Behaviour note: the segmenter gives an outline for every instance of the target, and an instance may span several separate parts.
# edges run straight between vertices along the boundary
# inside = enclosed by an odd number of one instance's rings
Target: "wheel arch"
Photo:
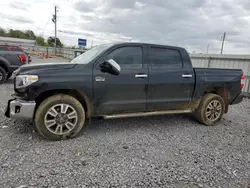
[[[7,73],[8,72],[8,68],[5,63],[1,60],[0,61],[0,67],[2,67],[6,72]]]
[[[225,104],[225,112],[223,113],[227,113],[228,112],[229,100],[230,94],[228,90],[224,87],[220,86],[216,86],[212,87],[207,87],[204,91],[203,95],[202,96],[206,95],[207,93],[211,93],[219,95],[224,100]]]
[[[35,112],[40,104],[47,98],[54,95],[61,94],[66,94],[76,98],[82,105],[86,113],[86,117],[89,118],[92,116],[92,108],[88,98],[86,94],[82,91],[71,89],[59,89],[55,90],[47,90],[41,93],[35,98],[36,106]]]

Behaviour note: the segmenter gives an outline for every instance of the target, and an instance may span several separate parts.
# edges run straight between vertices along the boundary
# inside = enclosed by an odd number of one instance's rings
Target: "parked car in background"
[[[26,63],[30,63],[32,61],[31,58],[30,54],[26,51],[20,47],[19,46],[5,45],[0,45],[0,51],[12,51],[23,52],[25,53],[27,57],[26,59]]]
[[[24,51],[19,48],[15,48],[11,46],[1,45],[0,46],[0,84],[4,83],[3,82],[11,77],[12,73],[22,65],[27,64],[31,61],[28,54]]]
[[[93,117],[101,116],[105,118],[119,118],[139,116],[171,114],[188,113],[192,113],[197,120],[202,124],[210,126],[216,124],[228,110],[229,105],[240,103],[243,97],[241,93],[244,83],[243,84],[244,77],[241,69],[225,69],[193,68],[190,58],[187,52],[184,48],[152,44],[136,43],[118,43],[116,44],[101,45],[92,48],[68,63],[59,63],[24,65],[17,70],[14,85],[14,92],[13,99],[9,100],[6,110],[5,115],[10,118],[34,120],[38,132],[44,137],[51,140],[60,140],[74,137],[79,133],[83,126],[86,119]]]

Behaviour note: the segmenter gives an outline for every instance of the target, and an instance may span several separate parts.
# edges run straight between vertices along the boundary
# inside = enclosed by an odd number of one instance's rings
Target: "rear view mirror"
[[[118,63],[117,63],[112,59],[108,59],[110,60],[107,60],[104,62],[100,64],[100,67],[102,72],[106,72],[114,75],[119,75],[121,69]]]

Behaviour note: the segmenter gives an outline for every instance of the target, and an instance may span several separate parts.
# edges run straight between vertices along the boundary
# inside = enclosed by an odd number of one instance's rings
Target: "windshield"
[[[69,63],[80,64],[88,64],[90,62],[97,56],[107,49],[113,45],[114,44],[102,44],[104,45],[99,45],[90,49],[77,57],[70,61],[72,62]]]

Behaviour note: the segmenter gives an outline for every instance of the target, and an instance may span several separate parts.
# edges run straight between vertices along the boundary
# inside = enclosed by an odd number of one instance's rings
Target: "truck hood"
[[[20,74],[24,74],[29,72],[33,72],[39,70],[39,71],[44,70],[52,70],[65,69],[69,69],[73,68],[76,64],[67,63],[67,62],[65,63],[46,63],[42,64],[42,63],[33,64],[29,64],[23,65],[17,69],[17,70],[12,73],[15,75]]]

